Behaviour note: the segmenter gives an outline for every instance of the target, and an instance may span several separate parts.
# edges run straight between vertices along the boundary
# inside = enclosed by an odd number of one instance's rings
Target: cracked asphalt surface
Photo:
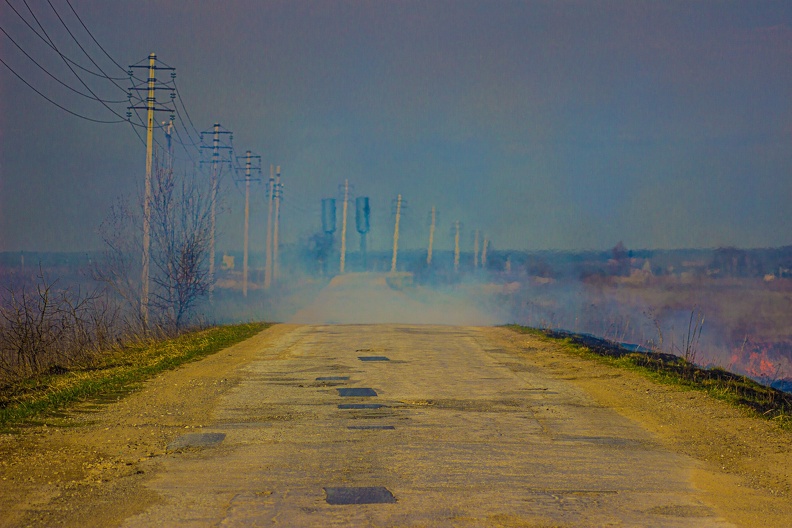
[[[333,296],[333,285],[299,316],[300,324],[276,325],[248,341],[148,381],[142,390],[96,408],[73,410],[68,427],[42,426],[22,434],[0,436],[0,524],[4,526],[474,526],[784,526],[791,517],[789,433],[703,395],[653,383],[640,376],[571,355],[557,345],[501,328],[460,325],[477,321],[472,308],[454,312],[451,299],[440,299],[445,325],[414,324],[427,318],[429,308],[374,277],[352,277],[336,283],[346,300]],[[327,311],[342,311],[346,303],[387,303],[397,324],[324,324]],[[355,281],[363,283],[355,297]]]

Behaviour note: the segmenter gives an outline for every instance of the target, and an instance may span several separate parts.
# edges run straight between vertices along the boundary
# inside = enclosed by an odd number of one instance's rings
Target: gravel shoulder
[[[44,419],[37,425],[27,426],[13,433],[0,434],[0,526],[94,526],[99,518],[103,526],[119,525],[124,518],[140,512],[158,501],[157,495],[146,488],[145,484],[156,472],[168,442],[187,432],[198,431],[205,425],[218,399],[240,381],[238,367],[251,361],[271,338],[290,332],[294,326],[277,324],[250,339],[198,361],[164,373],[143,384],[141,389],[121,397],[117,401],[91,402],[72,407],[67,414]]]
[[[633,371],[612,367],[596,360],[582,358],[566,351],[559,345],[502,328],[485,328],[484,334],[526,360],[581,388],[600,404],[611,408],[656,435],[666,448],[694,459],[700,463],[693,476],[695,486],[709,492],[724,518],[740,526],[788,526],[792,517],[792,432],[780,428],[770,421],[750,415],[748,411],[736,408],[700,392],[654,382]]]

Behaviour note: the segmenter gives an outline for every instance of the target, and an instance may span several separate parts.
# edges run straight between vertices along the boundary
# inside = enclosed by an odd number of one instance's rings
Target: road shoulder
[[[611,408],[657,436],[666,448],[694,459],[699,463],[692,476],[693,485],[707,492],[720,514],[733,523],[743,526],[785,526],[792,517],[792,458],[792,433],[781,429],[771,422],[756,417],[700,392],[654,382],[635,372],[606,365],[596,360],[583,358],[531,335],[519,334],[504,328],[481,328],[484,335],[517,356],[582,389],[598,403]]]
[[[160,499],[144,485],[157,473],[158,462],[169,442],[182,434],[199,431],[208,423],[217,401],[240,381],[242,367],[264,352],[268,342],[291,332],[295,325],[275,325],[247,340],[203,359],[164,373],[143,384],[142,388],[117,401],[101,404],[91,403],[74,406],[65,416],[44,420],[42,425],[26,427],[19,434],[0,434],[0,526],[76,526],[95,525],[99,518],[104,525],[118,525],[127,517],[143,511]]]

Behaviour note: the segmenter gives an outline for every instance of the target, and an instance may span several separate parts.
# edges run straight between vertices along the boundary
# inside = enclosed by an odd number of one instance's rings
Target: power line
[[[200,133],[195,126],[185,105],[175,80],[174,78],[174,87],[180,103],[188,119],[190,125],[198,138],[201,137]],[[177,109],[178,114],[178,106]]]
[[[55,46],[54,41],[50,38],[48,34],[37,18],[27,2],[27,0],[22,0],[30,12],[39,27],[61,57],[66,65],[85,88],[106,108],[119,118],[124,119],[124,116],[118,113],[100,99],[82,79],[66,60],[64,56],[59,52]],[[114,84],[117,84],[113,81]]]
[[[124,88],[117,84],[115,80],[112,80],[102,68],[97,64],[80,43],[71,31],[68,26],[64,21],[50,0],[47,0],[48,3],[58,19],[71,37],[80,49],[90,61],[103,74],[115,85],[124,92]],[[27,6],[27,0],[23,0],[26,6]]]
[[[82,26],[96,44],[113,63],[120,69],[125,72],[127,71],[104,49],[91,32],[82,20],[72,5],[69,0],[66,0],[66,2],[69,7]]]
[[[125,80],[125,78],[119,77],[110,77],[105,74],[101,74],[84,67],[75,61],[66,56],[62,53],[33,27],[29,22],[10,2],[10,0],[5,0],[6,3],[13,11],[36,36],[44,42],[47,46],[60,55],[62,59],[70,63],[89,74],[109,80]]]
[[[48,97],[38,90],[23,78],[0,57],[0,62],[25,84],[39,95],[54,105],[70,114],[85,120],[98,123],[109,124],[125,122],[125,119],[112,121],[104,120],[100,120],[88,117],[72,111],[59,104]]]
[[[5,34],[8,39],[32,62],[45,73],[57,82],[73,92],[86,98],[98,101],[102,101],[108,103],[124,103],[124,100],[101,100],[95,97],[83,93],[67,84],[50,72],[38,62],[19,45],[8,33],[1,25],[0,27],[0,31]]]

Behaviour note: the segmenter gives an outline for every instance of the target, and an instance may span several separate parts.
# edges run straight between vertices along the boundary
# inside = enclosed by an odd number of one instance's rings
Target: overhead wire
[[[89,86],[83,80],[69,63],[64,59],[65,64],[85,88],[106,108],[112,113],[122,119],[132,123],[101,100]],[[29,10],[35,21],[46,37],[54,47],[54,42],[44,28],[28,4],[27,0],[23,0],[23,2]],[[55,48],[63,60],[64,56]]]
[[[94,42],[111,61],[122,71],[126,73],[126,69],[119,64],[105,49],[98,41],[91,32],[76,11],[69,0],[65,1],[82,26]]]
[[[0,62],[14,74],[19,79],[36,93],[54,105],[66,112],[72,115],[88,121],[99,123],[109,124],[125,122],[125,119],[109,121],[111,120],[102,120],[91,118],[70,110],[51,99],[45,95],[28,82],[0,57]]]
[[[80,49],[94,66],[112,82],[116,86],[123,91],[127,91],[125,89],[113,80],[109,76],[90,55],[80,43],[78,39],[75,37],[50,0],[46,0],[58,19],[71,37]],[[23,0],[25,3],[27,6],[27,0]]]
[[[12,10],[36,36],[40,39],[50,48],[61,56],[63,60],[68,62],[87,73],[98,77],[110,80],[126,80],[126,77],[110,77],[105,74],[95,72],[89,69],[84,67],[75,61],[71,59],[62,53],[33,27],[29,22],[10,2],[10,0],[5,0],[6,3]]]
[[[61,80],[44,67],[22,48],[23,47],[14,40],[10,35],[1,25],[0,30],[26,57],[45,73],[60,84],[73,92],[81,96],[92,100],[101,101],[108,103],[122,103],[127,102],[124,100],[101,100],[97,98],[79,91]]]

